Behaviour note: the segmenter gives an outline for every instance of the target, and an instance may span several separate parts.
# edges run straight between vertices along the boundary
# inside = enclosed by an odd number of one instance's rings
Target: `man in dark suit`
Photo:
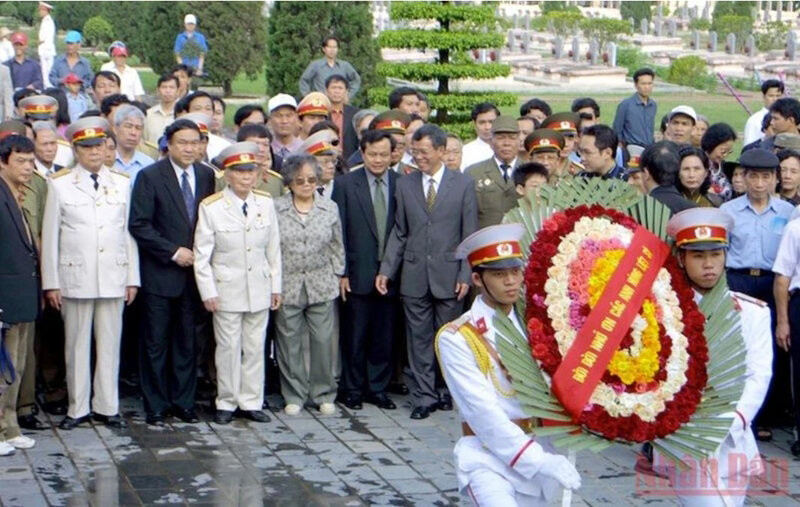
[[[3,311],[2,319],[5,324],[10,325],[5,337],[5,347],[16,373],[16,379],[0,397],[0,456],[13,454],[16,449],[27,449],[36,445],[34,440],[21,434],[17,419],[17,399],[26,361],[28,342],[33,339],[33,324],[38,315],[40,307],[40,280],[37,250],[33,234],[23,214],[21,203],[24,199],[26,185],[34,174],[34,147],[32,141],[20,135],[12,134],[0,141],[0,237],[2,241],[0,252],[0,307]]]
[[[398,180],[396,198],[395,227],[387,243],[379,274],[376,278],[376,287],[381,294],[387,294],[390,280],[395,280],[401,268],[400,287],[405,312],[409,363],[408,382],[415,407],[411,415],[412,419],[424,419],[441,405],[453,408],[448,394],[441,401],[435,388],[436,366],[434,350],[434,334],[444,324],[458,317],[463,310],[463,299],[469,290],[470,266],[453,255],[458,244],[477,229],[477,207],[474,182],[466,175],[445,169],[442,161],[446,144],[446,133],[436,125],[425,125],[416,131],[412,139],[412,153],[419,170]]]
[[[359,110],[357,107],[347,104],[348,93],[349,89],[347,80],[342,76],[338,74],[333,74],[326,79],[325,84],[326,89],[325,92],[331,103],[331,111],[330,116],[332,122],[338,126],[340,138],[343,144],[342,149],[342,155],[344,160],[348,160],[351,155],[359,149],[359,143],[353,123],[353,115]]]
[[[493,151],[493,156],[466,168],[465,173],[475,181],[478,207],[478,229],[501,223],[503,217],[508,211],[517,206],[518,196],[513,178],[513,172],[518,163],[517,155],[519,151],[519,127],[516,119],[509,116],[498,116],[492,124],[491,146]]]
[[[397,173],[388,170],[394,139],[387,131],[370,130],[363,135],[360,146],[364,157],[364,166],[337,179],[332,198],[339,205],[346,256],[346,270],[341,282],[341,294],[346,313],[341,339],[342,359],[342,387],[345,405],[352,409],[360,409],[363,400],[386,409],[395,409],[395,405],[385,393],[392,373],[391,360],[397,302],[397,290],[393,286],[386,295],[379,294],[375,288],[375,281],[394,222],[396,180],[400,177]]]
[[[167,411],[172,409],[177,417],[186,422],[198,422],[194,408],[196,381],[195,327],[200,319],[202,310],[192,268],[194,257],[192,251],[198,204],[214,191],[215,180],[213,171],[207,167],[194,164],[200,144],[200,129],[193,121],[178,119],[165,129],[168,146],[168,157],[140,171],[133,190],[129,230],[139,245],[144,314],[140,356],[141,385],[148,424],[163,426]]]

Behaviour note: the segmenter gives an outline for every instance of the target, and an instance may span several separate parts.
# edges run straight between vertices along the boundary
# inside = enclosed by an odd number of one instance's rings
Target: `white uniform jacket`
[[[512,389],[499,365],[490,358],[490,370],[486,376],[480,369],[474,354],[461,332],[452,330],[452,326],[447,326],[438,334],[436,347],[443,374],[451,394],[457,405],[462,420],[470,426],[476,436],[462,436],[454,448],[459,488],[463,492],[469,484],[471,472],[487,468],[505,478],[518,492],[551,500],[561,488],[557,481],[537,474],[540,468],[544,451],[552,452],[550,446],[542,439],[535,440],[512,421],[528,417],[523,411],[517,399],[511,394]],[[468,321],[479,330],[485,329],[484,338],[496,349],[494,332],[492,321],[495,311],[483,302],[480,295],[474,302],[470,310],[453,324],[458,325]],[[523,332],[523,328],[515,315],[510,316],[519,331]]]
[[[714,456],[717,461],[719,478],[723,479],[736,476],[759,475],[762,469],[758,450],[751,423],[764,402],[772,375],[773,352],[771,338],[771,318],[769,309],[765,303],[744,294],[730,292],[740,312],[741,330],[746,350],[746,362],[745,385],[742,395],[735,408],[736,413],[729,433],[719,446]],[[663,470],[670,467],[666,460],[656,452],[654,467]],[[695,291],[695,298],[699,303],[700,295]],[[737,379],[731,382],[742,382]]]
[[[201,299],[219,298],[220,310],[228,312],[255,312],[269,309],[271,301],[271,294],[280,294],[282,285],[282,272],[278,223],[272,199],[266,192],[255,190],[247,197],[248,213],[246,218],[241,209],[242,202],[230,189],[226,188],[222,191],[205,198],[199,207],[194,246],[194,271]]]
[[[126,286],[140,286],[138,248],[128,230],[131,184],[128,176],[103,167],[98,173],[98,190],[93,189],[94,183],[88,171],[78,165],[72,169],[62,169],[48,180],[48,189],[42,228],[42,278],[43,290],[60,290],[62,297],[83,299],[114,298],[124,297]]]

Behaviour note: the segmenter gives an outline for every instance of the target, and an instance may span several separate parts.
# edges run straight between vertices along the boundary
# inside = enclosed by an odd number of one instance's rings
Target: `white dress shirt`
[[[433,175],[430,175],[423,173],[422,177],[422,181],[423,195],[427,196],[429,186],[431,181],[433,181],[434,190],[437,196],[438,195],[440,186],[443,176],[445,169],[443,164]]]
[[[42,18],[41,24],[38,34],[38,52],[39,56],[45,55],[46,56],[54,56],[56,53],[55,42],[56,28],[52,17],[48,14]]]
[[[515,157],[512,161],[508,163],[509,169],[507,176],[510,181],[513,177],[513,174],[515,170],[517,165],[518,159]],[[503,171],[501,165],[505,163],[495,156],[494,159],[501,176],[503,176]]]
[[[145,95],[139,74],[132,66],[126,65],[121,71],[112,60],[101,65],[101,70],[113,72],[119,76],[121,82],[120,87],[120,93],[124,94],[132,101],[137,100],[137,98]]]
[[[477,137],[476,139],[464,145],[462,151],[462,156],[461,171],[463,172],[469,166],[493,157],[494,153],[490,145],[481,139]]]
[[[178,182],[178,186],[181,187],[182,185],[182,175],[186,172],[188,176],[189,184],[193,195],[196,196],[196,186],[195,173],[193,165],[191,165],[185,170],[178,165],[170,158],[170,161],[172,165]]]
[[[761,129],[763,118],[768,112],[768,108],[763,108],[750,116],[746,122],[744,132],[743,144],[746,145],[763,138],[763,133]]]
[[[38,160],[40,159],[34,159],[35,168],[43,177],[47,178],[51,175],[55,173],[55,164],[51,165],[51,167],[46,167],[43,163]]]

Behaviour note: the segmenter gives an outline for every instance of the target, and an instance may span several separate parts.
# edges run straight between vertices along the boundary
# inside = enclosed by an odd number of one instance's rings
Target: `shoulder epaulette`
[[[471,324],[471,317],[469,313],[466,313],[458,318],[446,324],[442,327],[441,331],[445,331],[453,333],[458,331],[460,327],[467,324]]]
[[[70,174],[71,170],[72,169],[66,168],[62,168],[62,169],[54,173],[50,178],[54,179]]]
[[[37,177],[41,179],[46,180],[46,179],[38,170],[34,170],[33,173],[33,177]]]
[[[764,307],[769,306],[767,302],[761,300],[740,292],[732,292],[735,298],[754,304],[760,307]]]
[[[364,167],[364,164],[362,163],[359,164],[354,166],[349,169],[350,172],[360,169]]]
[[[217,170],[212,168],[212,170],[214,170],[216,180],[217,179],[219,179],[223,177],[224,175],[224,171]]]
[[[126,178],[130,178],[130,174],[129,174],[125,172],[114,169],[112,169],[111,172],[118,175],[122,176]]]
[[[57,143],[68,147],[71,147],[71,144],[67,141],[61,138],[57,138]]]
[[[582,170],[586,169],[585,168],[582,164],[578,162],[570,161],[573,165]]]
[[[269,174],[276,177],[281,179],[282,180],[283,180],[283,176],[282,174],[272,170],[268,170],[268,174]]]
[[[201,201],[201,205],[208,205],[213,203],[219,200],[223,197],[223,192],[218,192],[216,193],[211,195],[207,197]]]
[[[252,191],[254,194],[266,197],[271,198],[271,196],[268,192],[258,189],[253,189]]]
[[[144,143],[145,145],[158,151],[159,149],[158,144],[151,141],[149,141],[145,140]]]

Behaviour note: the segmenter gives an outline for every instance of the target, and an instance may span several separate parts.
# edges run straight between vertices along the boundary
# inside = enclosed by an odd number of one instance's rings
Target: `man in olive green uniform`
[[[561,179],[567,175],[574,176],[586,169],[579,163],[575,162],[570,159],[570,155],[577,150],[578,137],[577,126],[581,117],[576,113],[565,112],[554,114],[546,118],[542,123],[540,127],[557,131],[564,137],[564,147],[561,152],[557,173]]]
[[[501,223],[503,216],[517,205],[518,196],[513,179],[513,172],[518,162],[517,157],[519,145],[519,129],[516,119],[508,116],[499,116],[494,120],[491,131],[491,144],[493,151],[493,157],[467,167],[465,171],[475,182],[478,207],[478,227],[482,228]]]
[[[531,162],[539,163],[547,169],[548,173],[547,184],[554,186],[563,179],[571,179],[573,175],[567,171],[561,171],[562,168],[561,153],[564,149],[565,143],[564,137],[557,130],[539,128],[527,136],[524,143],[525,149],[529,154]]]

